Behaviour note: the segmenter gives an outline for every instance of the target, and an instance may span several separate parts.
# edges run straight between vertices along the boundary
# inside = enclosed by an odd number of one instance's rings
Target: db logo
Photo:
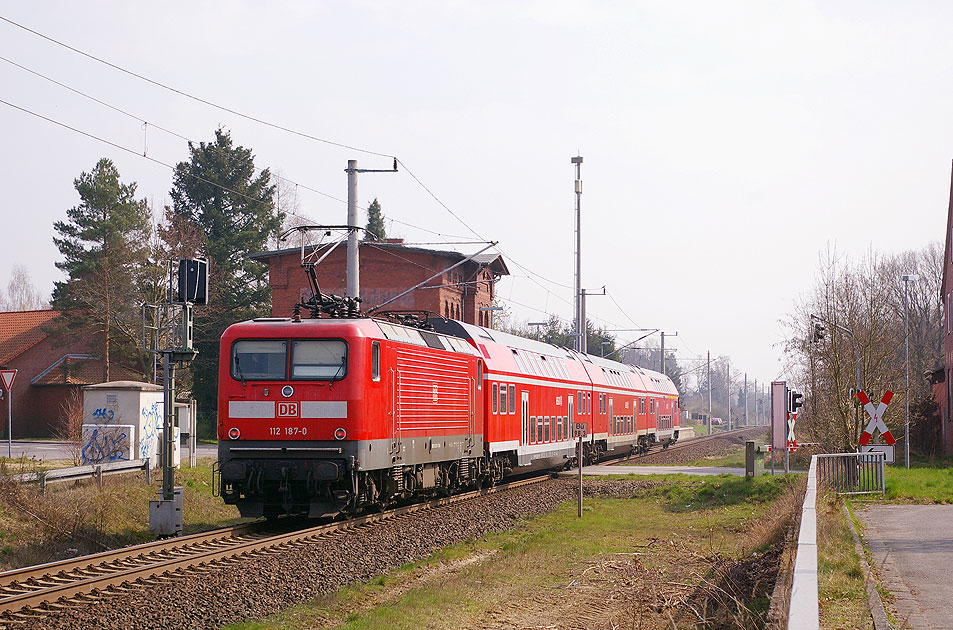
[[[298,417],[299,413],[299,402],[277,402],[277,417]]]

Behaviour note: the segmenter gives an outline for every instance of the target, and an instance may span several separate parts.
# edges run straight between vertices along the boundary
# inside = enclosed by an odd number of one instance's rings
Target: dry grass
[[[518,524],[514,529],[445,548],[427,560],[285,611],[268,620],[231,625],[230,630],[306,629],[332,627],[354,630],[417,628],[507,629],[512,628],[763,628],[782,544],[774,540],[785,527],[776,522],[777,500],[788,495],[786,489],[770,494],[759,484],[750,483],[720,488],[717,494],[704,493],[694,480],[672,480],[664,486],[685,484],[681,491],[640,493],[637,498],[588,498],[582,519],[577,518],[575,503],[565,503],[555,512]],[[725,494],[743,493],[749,500],[725,501]],[[684,509],[684,497],[694,496],[691,509]],[[779,486],[788,482],[779,478],[765,482]]]
[[[104,487],[100,490],[93,479],[49,485],[43,494],[36,484],[20,484],[13,481],[5,464],[0,463],[0,570],[37,564],[110,549],[154,539],[148,532],[148,501],[156,499],[161,482],[158,475],[153,475],[153,485],[146,485],[144,473],[140,472],[104,477]],[[185,499],[185,533],[200,531],[239,522],[237,510],[211,495],[211,474],[210,461],[203,466],[176,471],[176,483],[184,487]]]
[[[784,540],[790,524],[797,516],[801,509],[806,485],[806,478],[797,483],[786,486],[770,510],[747,532],[744,543],[749,553],[769,547]]]

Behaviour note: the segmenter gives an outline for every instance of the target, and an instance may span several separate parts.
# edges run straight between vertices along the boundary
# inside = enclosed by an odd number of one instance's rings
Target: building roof
[[[0,365],[5,364],[42,341],[49,335],[42,329],[61,314],[56,310],[37,310],[35,311],[24,311],[0,312]]]
[[[147,391],[163,391],[163,387],[159,385],[136,381],[111,381],[87,386],[83,389],[100,390],[124,390]]]
[[[455,261],[464,260],[468,256],[458,251],[429,249],[420,247],[407,246],[402,243],[386,242],[364,242],[363,245],[384,250],[400,251],[401,252],[443,256]],[[510,275],[507,267],[501,254],[479,254],[472,257],[472,261],[482,267],[487,267],[492,272],[498,275]],[[290,248],[267,251],[250,254],[248,258],[256,261],[265,262],[271,258],[292,254],[300,255],[301,247],[292,247]],[[310,245],[305,247],[305,252],[309,253],[316,250],[318,246]]]
[[[88,385],[101,383],[103,372],[103,362],[99,358],[89,354],[72,353],[64,355],[37,375],[30,381],[31,385],[41,386],[52,385]],[[111,374],[119,378],[124,382],[142,378],[142,374],[134,370],[113,362],[110,366]]]

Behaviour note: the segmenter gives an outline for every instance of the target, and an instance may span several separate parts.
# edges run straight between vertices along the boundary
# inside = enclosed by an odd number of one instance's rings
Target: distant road
[[[39,460],[58,460],[71,459],[72,455],[68,443],[55,441],[46,441],[14,440],[12,446],[12,458],[18,458],[22,457],[29,458],[35,458]],[[197,449],[197,457],[202,458],[217,458],[217,446],[213,444],[198,444]],[[5,440],[0,443],[0,455],[6,456],[7,452],[7,444]],[[182,457],[188,457],[188,446],[182,445]]]

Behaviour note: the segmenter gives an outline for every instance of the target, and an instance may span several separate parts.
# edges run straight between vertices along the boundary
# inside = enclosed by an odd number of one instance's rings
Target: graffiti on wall
[[[163,423],[162,412],[162,401],[153,403],[151,406],[143,406],[141,412],[140,424],[141,430],[141,434],[139,442],[139,458],[150,458],[158,452],[158,437],[161,432]]]
[[[130,435],[135,427],[124,425],[83,425],[81,460],[83,464],[94,464],[113,461],[130,459],[131,449]]]

